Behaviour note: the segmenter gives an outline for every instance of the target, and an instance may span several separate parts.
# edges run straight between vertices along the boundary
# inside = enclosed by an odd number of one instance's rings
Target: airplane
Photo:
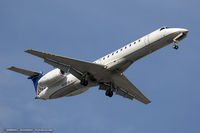
[[[173,48],[177,50],[179,48],[177,43],[182,40],[187,36],[188,30],[183,28],[176,28],[162,27],[143,37],[142,37],[135,41],[130,43],[119,49],[100,58],[93,62],[89,62],[66,57],[61,56],[38,51],[30,49],[26,50],[25,52],[44,59],[44,62],[51,65],[56,68],[45,74],[41,72],[37,72],[15,67],[13,66],[7,69],[26,75],[32,80],[35,88],[36,95],[35,99],[41,99],[45,100],[50,99],[57,99],[55,98],[74,96],[83,93],[91,87],[98,86],[100,90],[105,90],[105,96],[112,97],[114,93],[123,97],[131,100],[135,99],[145,104],[149,104],[151,101],[138,89],[128,79],[123,73],[126,69],[136,61],[149,54],[169,44],[174,43]]]

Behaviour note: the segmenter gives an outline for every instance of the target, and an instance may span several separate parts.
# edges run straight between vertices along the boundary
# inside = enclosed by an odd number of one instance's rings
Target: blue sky
[[[75,133],[79,132],[96,133],[122,133],[120,132],[130,133],[135,132],[140,133],[144,133],[148,132],[152,133],[159,132],[165,133],[174,132],[180,132],[184,133],[193,132],[200,132],[199,122],[200,102],[200,89],[199,85],[200,77],[200,51],[199,39],[200,31],[199,27],[200,19],[200,1],[196,0],[169,0],[167,1],[155,0],[148,1],[144,0],[98,0],[22,0],[0,0],[0,89],[0,126],[1,130],[4,128],[51,128],[57,133],[64,132]],[[6,70],[6,68],[13,65],[32,70],[47,72],[54,68],[49,65],[44,63],[43,60],[23,52],[25,49],[34,49],[47,52],[88,61],[92,61],[109,53],[157,29],[162,26],[186,28],[190,30],[189,34],[187,38],[179,43],[180,49],[177,51],[170,45],[134,63],[124,74],[153,102],[151,104],[145,105],[137,101],[131,101],[115,95],[111,98],[104,96],[105,91],[100,91],[96,86],[85,93],[74,97],[43,101],[34,99],[35,95],[34,89],[31,81],[27,80],[25,76]]]

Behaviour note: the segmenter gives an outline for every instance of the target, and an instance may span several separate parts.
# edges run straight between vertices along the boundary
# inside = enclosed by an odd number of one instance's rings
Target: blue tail
[[[43,89],[40,87],[38,86],[38,82],[43,75],[44,74],[38,74],[40,75],[36,75],[28,77],[29,80],[30,78],[33,82],[36,94],[38,95],[38,92],[40,88]]]

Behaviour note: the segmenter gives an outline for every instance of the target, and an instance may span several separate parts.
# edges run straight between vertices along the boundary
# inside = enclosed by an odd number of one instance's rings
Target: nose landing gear
[[[174,42],[173,48],[177,50],[179,48],[177,44],[177,43],[183,39],[186,35],[187,34],[182,33],[178,34],[173,40],[173,44]]]
[[[179,41],[175,39],[173,41],[174,43],[173,48],[176,50],[178,50],[179,46],[177,44]]]
[[[179,46],[175,43],[173,46],[174,49],[177,50],[178,50]]]

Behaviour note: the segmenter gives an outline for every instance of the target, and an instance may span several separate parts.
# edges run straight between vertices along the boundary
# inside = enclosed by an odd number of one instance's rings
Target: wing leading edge
[[[93,75],[97,75],[97,73],[102,73],[100,72],[105,71],[105,69],[103,65],[97,64],[90,62],[74,59],[60,56],[47,53],[34,50],[30,49],[25,51],[26,52],[33,55],[37,56],[44,59],[45,62],[64,71],[66,71],[67,67],[68,67],[72,68],[70,73],[71,73],[76,77],[79,79],[81,78],[81,74],[85,74],[83,73],[87,72]]]

